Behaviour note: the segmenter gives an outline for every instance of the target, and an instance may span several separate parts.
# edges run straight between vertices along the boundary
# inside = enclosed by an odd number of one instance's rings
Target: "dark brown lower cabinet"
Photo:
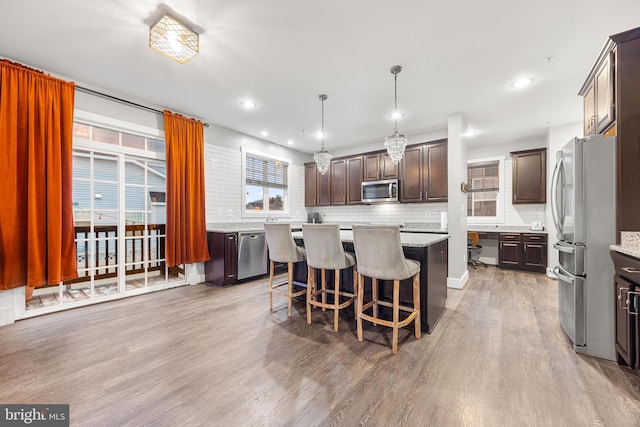
[[[615,316],[615,334],[616,358],[618,363],[626,365],[632,368],[638,369],[635,348],[635,327],[633,315],[630,315],[629,308],[631,306],[633,310],[637,309],[636,298],[631,299],[629,293],[635,291],[636,286],[630,282],[618,276],[614,276],[615,298],[616,307]]]
[[[618,364],[626,365],[640,373],[640,321],[638,313],[640,309],[640,260],[617,252],[612,251],[611,255],[615,266],[614,287],[615,321],[615,341],[616,359]]]
[[[499,268],[523,270],[537,272],[545,272],[547,265],[547,237],[545,234],[533,233],[500,233],[499,242]]]
[[[228,285],[234,283],[237,277],[237,241],[238,237],[237,233],[207,232],[207,239],[210,256],[210,260],[205,263],[205,281],[219,285]]]
[[[499,252],[499,264],[500,268],[518,268],[520,264],[521,254],[520,256],[521,242],[500,241]]]

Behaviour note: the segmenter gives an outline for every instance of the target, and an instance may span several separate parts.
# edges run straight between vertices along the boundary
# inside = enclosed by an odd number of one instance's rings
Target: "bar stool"
[[[362,319],[377,324],[393,328],[392,353],[397,355],[398,329],[405,326],[415,320],[415,336],[417,340],[421,337],[420,314],[420,264],[416,261],[406,259],[403,252],[400,237],[400,231],[398,226],[359,226],[353,225],[354,244],[357,258],[358,284],[356,313],[358,340],[363,341],[362,328]],[[400,281],[413,277],[413,308],[399,305],[399,295]],[[378,300],[378,280],[393,280],[393,298],[391,303]],[[363,305],[364,287],[364,276],[372,278],[372,300]],[[392,321],[385,320],[378,317],[378,305],[392,307]],[[399,318],[399,310],[409,312],[408,316],[400,322]],[[372,306],[373,315],[368,315],[363,312]]]
[[[353,302],[357,288],[357,271],[355,267],[355,255],[344,251],[340,237],[339,225],[335,224],[303,224],[302,229],[307,253],[308,275],[307,298],[307,323],[311,323],[311,306],[321,307],[324,312],[328,308],[334,310],[334,332],[338,332],[339,311]],[[354,266],[354,277],[353,281],[354,293],[345,292],[340,290],[340,276],[341,270]],[[334,270],[334,291],[328,290],[326,286],[326,270]],[[321,288],[316,290],[316,269],[321,269]],[[333,303],[326,303],[327,293],[331,293],[335,296]],[[340,297],[348,297],[345,301],[340,304]],[[317,301],[317,296],[322,294],[322,301]]]
[[[305,249],[296,245],[291,232],[290,224],[276,224],[270,223],[264,225],[266,238],[269,251],[270,266],[269,287],[269,303],[270,311],[273,311],[273,306],[272,297],[274,293],[282,296],[286,296],[288,300],[288,317],[291,317],[292,302],[292,298],[298,296],[305,294],[307,290],[293,292],[293,264],[299,262],[306,261],[306,253]],[[288,281],[277,285],[273,286],[274,268],[274,262],[287,263],[288,273]],[[283,286],[287,286],[287,291],[285,292],[276,289]]]

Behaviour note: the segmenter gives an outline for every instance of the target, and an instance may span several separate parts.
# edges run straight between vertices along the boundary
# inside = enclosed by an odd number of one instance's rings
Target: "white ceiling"
[[[461,112],[470,127],[481,132],[471,143],[478,144],[506,143],[544,136],[548,127],[582,120],[582,99],[576,95],[607,36],[639,26],[640,4],[639,0],[541,0],[526,2],[507,0],[470,1],[380,0],[168,0],[164,3],[202,29],[199,55],[183,66],[148,48],[148,24],[160,3],[154,0],[55,0],[0,0],[0,55],[103,91],[151,106],[167,108],[260,138],[260,131],[268,129],[270,141],[294,139],[296,150],[312,152],[320,147],[314,135],[320,129],[320,93],[326,93],[326,145],[329,151],[380,140],[392,132],[393,122],[387,117],[393,109],[393,78],[388,69],[397,63],[404,68],[398,79],[399,109],[405,113],[398,130],[409,135],[446,129],[448,115]],[[533,85],[518,91],[509,85],[521,75],[535,78]],[[249,97],[259,105],[251,111],[244,110],[239,103]]]

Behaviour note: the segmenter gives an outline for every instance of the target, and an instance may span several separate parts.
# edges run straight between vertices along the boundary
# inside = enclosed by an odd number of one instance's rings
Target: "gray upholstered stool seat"
[[[290,224],[276,224],[270,223],[264,225],[266,238],[269,251],[270,268],[269,287],[269,303],[270,311],[273,311],[273,303],[272,298],[274,293],[282,296],[286,296],[288,300],[288,317],[291,317],[292,303],[292,298],[306,293],[305,289],[293,292],[293,264],[299,262],[306,261],[306,253],[305,249],[297,246],[292,236]],[[274,286],[273,282],[274,274],[274,262],[287,263],[288,271],[288,281]],[[277,289],[283,286],[287,286],[287,291],[284,292]]]
[[[303,236],[307,253],[308,275],[307,300],[307,323],[311,323],[311,306],[321,307],[324,312],[328,308],[334,310],[334,331],[338,333],[339,310],[344,308],[353,302],[357,288],[356,281],[355,258],[353,254],[344,251],[341,241],[339,228],[338,224],[302,224]],[[354,293],[345,292],[340,290],[340,274],[341,270],[354,266],[354,279],[353,283]],[[329,290],[326,286],[326,270],[334,270],[334,290]],[[321,269],[321,288],[316,290],[316,269]],[[334,295],[333,303],[327,303],[327,293]],[[346,301],[340,302],[341,297],[346,297]],[[321,301],[317,300],[317,295],[321,295]]]
[[[363,341],[362,324],[362,319],[385,326],[393,328],[392,353],[397,355],[398,329],[405,326],[414,321],[415,337],[419,339],[421,335],[420,316],[420,264],[416,261],[406,259],[403,252],[400,237],[400,231],[398,226],[359,226],[353,225],[354,244],[357,258],[358,284],[356,312],[358,340]],[[399,306],[399,293],[400,281],[413,277],[413,307]],[[393,280],[393,295],[392,302],[378,300],[378,280]],[[364,276],[372,278],[372,300],[364,304]],[[381,319],[378,315],[378,305],[392,307],[392,321]],[[410,313],[400,322],[399,315],[400,310]],[[372,308],[372,315],[365,314],[365,310]]]

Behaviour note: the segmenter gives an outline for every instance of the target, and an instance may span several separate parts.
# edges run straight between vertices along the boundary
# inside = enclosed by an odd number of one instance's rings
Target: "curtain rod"
[[[82,86],[76,85],[76,90],[101,97],[118,102],[158,114],[163,114],[163,111],[147,106],[130,101],[107,94],[91,89]],[[203,122],[204,127],[209,127],[209,123]]]

